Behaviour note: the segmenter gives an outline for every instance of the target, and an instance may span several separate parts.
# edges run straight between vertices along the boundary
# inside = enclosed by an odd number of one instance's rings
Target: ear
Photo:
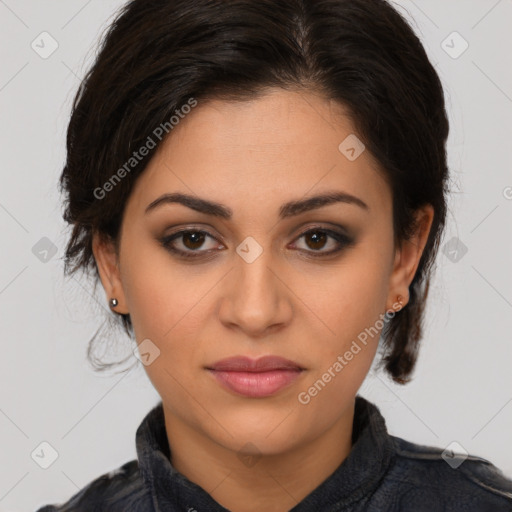
[[[414,277],[430,232],[434,215],[434,210],[431,204],[427,204],[416,210],[415,214],[416,220],[416,229],[410,239],[402,241],[396,249],[392,273],[390,279],[390,283],[388,301],[388,310],[396,310],[396,307],[391,306],[397,304],[397,296],[400,295],[404,298],[402,308],[406,305],[409,299],[409,287]]]
[[[92,240],[92,250],[99,272],[101,281],[107,297],[108,303],[112,297],[118,300],[118,305],[112,310],[118,313],[128,314],[129,312],[126,306],[125,296],[120,273],[118,255],[113,241],[95,231]]]

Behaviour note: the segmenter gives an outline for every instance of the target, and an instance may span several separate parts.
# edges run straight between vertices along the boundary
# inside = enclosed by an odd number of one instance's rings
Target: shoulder
[[[112,512],[129,510],[134,512],[148,510],[147,504],[151,499],[141,479],[137,460],[132,460],[115,469],[100,476],[89,483],[64,503],[43,506],[36,512],[96,512],[107,511]]]
[[[390,483],[400,486],[403,505],[419,507],[413,510],[424,510],[420,507],[430,506],[429,510],[438,510],[431,504],[442,505],[442,510],[493,511],[512,511],[512,480],[506,477],[503,472],[487,460],[473,455],[460,454],[446,451],[440,448],[416,444],[391,435],[395,448],[396,457],[389,473]]]

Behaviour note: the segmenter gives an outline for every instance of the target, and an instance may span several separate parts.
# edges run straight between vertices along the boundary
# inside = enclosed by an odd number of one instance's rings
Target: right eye
[[[216,240],[212,235],[205,231],[192,229],[185,230],[181,230],[165,237],[160,240],[161,244],[172,253],[185,258],[196,258],[204,256],[204,254],[213,252],[216,249],[212,248],[204,250],[199,250],[208,238]]]

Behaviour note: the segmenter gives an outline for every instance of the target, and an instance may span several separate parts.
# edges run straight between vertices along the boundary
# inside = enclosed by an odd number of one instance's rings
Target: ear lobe
[[[107,302],[112,298],[117,298],[118,304],[115,308],[115,312],[127,314],[126,304],[119,267],[119,261],[114,242],[103,235],[95,232],[92,239],[92,249],[102,284],[106,294]]]
[[[398,293],[405,297],[405,302],[409,300],[408,293],[409,287],[415,275],[429,235],[432,224],[434,213],[433,207],[429,204],[423,206],[416,211],[416,228],[414,233],[410,239],[401,241],[400,246],[396,249],[395,258],[390,284],[390,290],[392,290],[394,295],[391,299],[394,299]]]

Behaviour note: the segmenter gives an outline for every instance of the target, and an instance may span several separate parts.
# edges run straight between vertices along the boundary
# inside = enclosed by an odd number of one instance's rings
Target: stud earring
[[[403,308],[403,298],[400,294],[399,296],[398,294],[396,302],[393,305],[391,310],[387,310],[388,315],[389,314],[393,314],[399,311]],[[399,306],[396,310],[395,308],[395,304],[398,303],[399,305]]]
[[[118,304],[118,300],[115,298],[111,298],[109,303],[111,308],[115,308]]]

